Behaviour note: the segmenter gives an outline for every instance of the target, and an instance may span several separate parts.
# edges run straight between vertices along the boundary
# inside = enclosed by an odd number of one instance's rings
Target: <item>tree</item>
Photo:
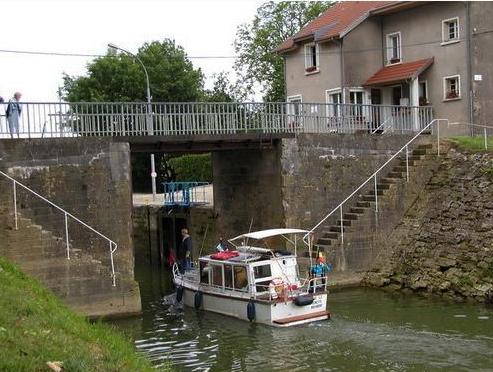
[[[212,89],[208,90],[205,90],[203,99],[207,102],[240,102],[245,96],[245,92],[240,85],[231,83],[228,73],[224,72],[212,75],[212,77],[214,80]]]
[[[235,63],[235,69],[248,91],[252,93],[256,85],[260,85],[263,92],[263,100],[272,102],[285,100],[284,81],[284,69],[283,58],[272,51],[287,38],[292,36],[310,21],[314,19],[329,7],[331,2],[277,2],[270,1],[259,7],[255,16],[251,23],[240,25],[237,30],[235,48],[238,57]]]
[[[146,81],[143,69],[133,58],[124,53],[114,54],[109,53],[105,56],[98,58],[88,65],[88,76],[75,77],[64,75],[64,99],[70,102],[113,102],[146,101]],[[152,98],[154,102],[185,102],[198,100],[202,93],[203,85],[203,75],[201,69],[194,69],[191,61],[187,59],[185,51],[181,46],[177,46],[174,41],[167,39],[161,42],[157,41],[146,43],[138,50],[137,54],[147,69],[150,81]]]

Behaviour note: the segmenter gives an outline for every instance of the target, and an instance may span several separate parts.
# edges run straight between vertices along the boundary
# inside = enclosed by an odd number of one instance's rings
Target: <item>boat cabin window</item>
[[[234,289],[242,291],[244,291],[248,290],[248,283],[247,268],[244,266],[234,266]]]
[[[211,264],[212,270],[212,282],[211,284],[215,286],[223,287],[223,266],[221,265],[215,265]]]
[[[224,285],[226,289],[233,289],[233,272],[232,265],[224,265]]]
[[[255,279],[270,277],[272,276],[271,269],[271,265],[269,264],[265,265],[257,266],[254,267],[254,273]]]
[[[200,283],[205,284],[209,284],[209,272],[210,268],[207,262],[200,261]]]

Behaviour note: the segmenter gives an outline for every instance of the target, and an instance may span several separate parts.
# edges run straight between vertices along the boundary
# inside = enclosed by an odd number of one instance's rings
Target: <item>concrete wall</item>
[[[369,18],[349,33],[344,39],[344,63],[345,87],[361,87],[366,80],[382,67],[383,63],[382,58],[382,44],[380,19],[376,18]],[[349,103],[349,89],[346,92],[346,102]]]
[[[91,138],[79,139],[29,140],[8,140],[0,142],[0,169],[73,214],[118,244],[118,249],[114,257],[118,281],[134,282],[134,265],[131,211],[132,206],[131,187],[130,153],[128,143],[114,143],[109,140]],[[19,212],[61,239],[65,239],[64,215],[20,188],[17,191]],[[85,255],[89,255],[109,268],[110,264],[109,246],[107,242],[85,228],[69,219],[68,227],[71,246]],[[1,192],[10,192],[8,187]],[[127,299],[129,304],[134,300]],[[124,308],[117,311],[125,312]],[[134,295],[138,297],[138,290]],[[140,297],[138,301],[140,307]]]
[[[281,179],[280,146],[275,144],[273,148],[242,151],[225,151],[213,153],[214,206],[214,210],[217,215],[217,231],[218,235],[231,236],[247,232],[253,220],[252,231],[267,228],[283,226],[283,212],[281,198]]]
[[[470,2],[471,28],[472,34],[471,38],[472,70],[473,77],[476,73],[482,75],[482,81],[473,81],[474,103],[474,123],[484,125],[493,126],[493,64],[490,62],[493,61],[493,36],[492,29],[493,7],[493,2]]]

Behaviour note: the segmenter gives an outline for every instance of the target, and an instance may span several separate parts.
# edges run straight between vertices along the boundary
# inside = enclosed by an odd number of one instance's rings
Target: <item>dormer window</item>
[[[459,21],[458,17],[457,17],[445,20],[442,21],[442,44],[446,44],[455,42],[459,41]]]
[[[314,73],[319,71],[319,48],[318,44],[313,43],[305,45],[304,49],[305,53],[305,73],[307,74]]]
[[[401,57],[402,59],[401,52],[401,32],[397,32],[387,35],[387,64],[401,63]]]

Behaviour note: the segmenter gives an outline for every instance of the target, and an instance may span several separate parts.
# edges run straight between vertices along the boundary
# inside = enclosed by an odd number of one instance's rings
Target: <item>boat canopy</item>
[[[233,241],[246,238],[249,239],[259,240],[275,236],[293,234],[306,234],[310,231],[299,229],[279,228],[277,229],[270,229],[253,232],[240,235],[234,238],[230,239],[230,241]]]

